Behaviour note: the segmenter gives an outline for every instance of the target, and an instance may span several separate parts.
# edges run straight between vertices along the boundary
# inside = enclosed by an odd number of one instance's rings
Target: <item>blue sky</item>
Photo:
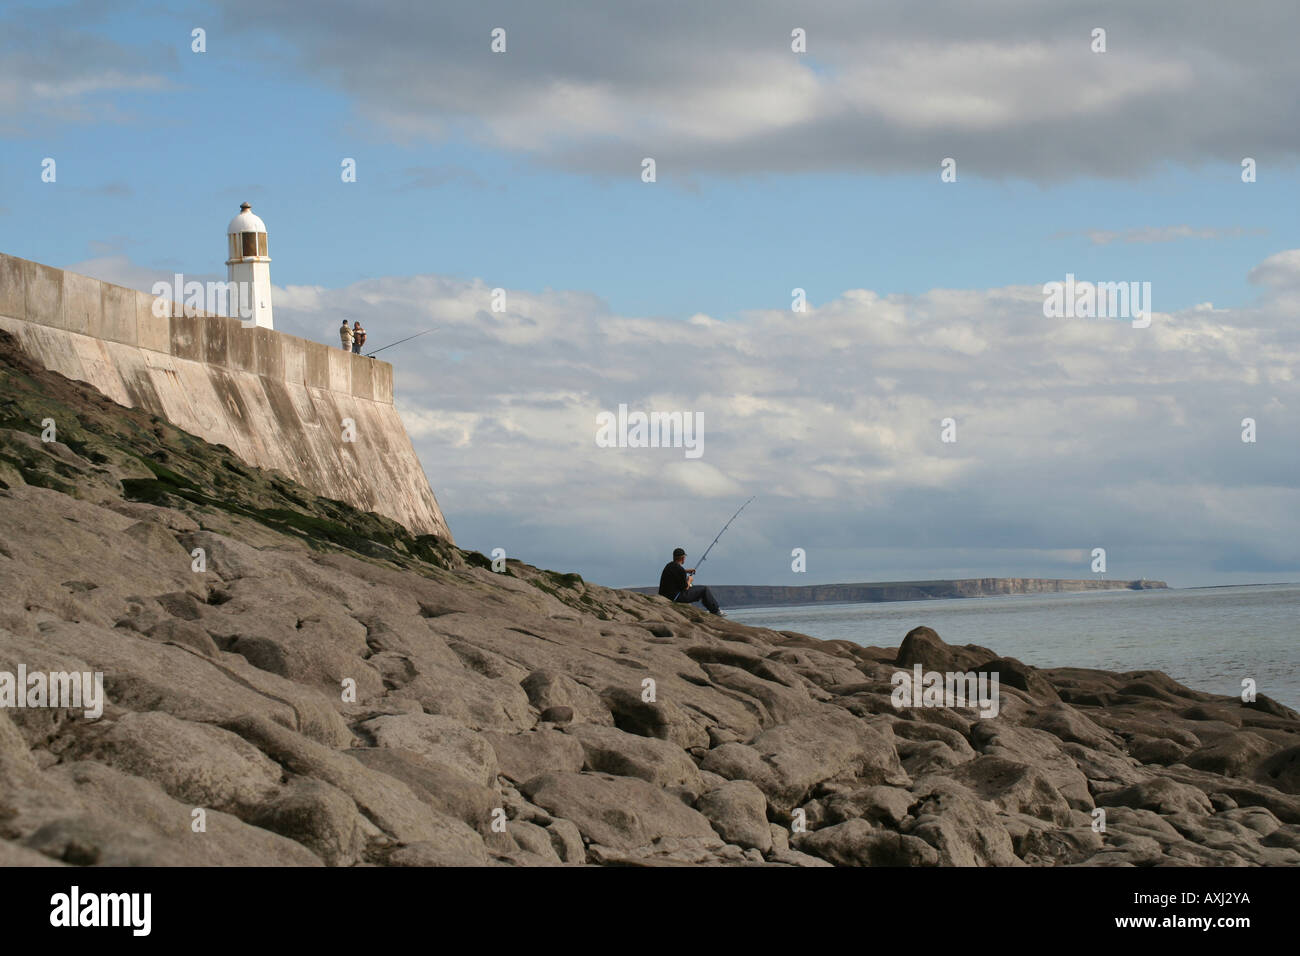
[[[1063,278],[1151,281],[1156,311],[1204,324],[1206,352],[1177,354],[1194,337],[1188,330],[1157,349],[1169,362],[1156,403],[1182,416],[1208,381],[1281,425],[1295,418],[1294,383],[1237,357],[1226,366],[1213,328],[1238,326],[1272,334],[1274,368],[1287,368],[1290,250],[1300,249],[1294,5],[1253,3],[1228,21],[1213,3],[1084,4],[1064,15],[1028,3],[938,4],[925,19],[894,3],[867,14],[851,4],[627,4],[616,19],[600,4],[575,3],[560,17],[539,4],[495,2],[430,6],[393,0],[362,6],[326,0],[308,17],[283,0],[224,0],[206,4],[6,4],[0,38],[0,250],[144,288],[167,273],[220,274],[226,223],[245,199],[269,223],[278,324],[291,332],[330,336],[341,302],[366,317],[375,344],[431,323],[455,326],[438,342],[394,358],[418,449],[461,544],[488,549],[513,534],[513,554],[636,584],[656,508],[676,508],[660,474],[641,470],[635,501],[647,504],[637,527],[610,541],[593,530],[628,512],[615,495],[603,511],[534,513],[538,491],[514,470],[538,459],[537,436],[579,419],[535,419],[525,439],[508,423],[529,404],[583,415],[621,400],[706,406],[721,436],[739,436],[754,401],[817,409],[889,397],[909,387],[881,369],[867,369],[881,349],[905,347],[862,332],[860,396],[828,369],[852,353],[854,289],[903,313],[921,301],[928,320],[980,339],[967,364],[979,365],[999,346],[983,335],[1004,321],[1008,291]],[[946,489],[967,506],[969,528],[924,530],[944,557],[836,543],[833,569],[788,582],[785,542],[753,542],[767,557],[736,565],[731,580],[811,583],[952,573],[1086,576],[1039,527],[1001,544],[999,560],[951,556],[978,523],[970,513],[988,481],[1013,493],[1018,479],[997,472]],[[767,467],[737,455],[683,485],[699,513],[683,518],[681,534],[713,520],[731,499],[782,484],[768,526],[815,529],[854,493],[851,482],[807,502],[789,475],[764,469],[792,456],[816,461],[823,451],[769,436]],[[1280,532],[1217,531],[1198,551],[1169,551],[1166,530],[1145,529],[1143,559],[1119,567],[1184,583],[1294,578],[1300,556]],[[805,289],[815,312],[801,322],[829,351],[796,364],[789,351],[758,360],[749,334],[789,312],[792,288]],[[1153,445],[1113,430],[1125,414],[1080,423],[1122,474],[1151,472]],[[1294,494],[1296,452],[1279,447],[1266,490],[1247,471],[1220,479],[1225,493]],[[482,290],[502,286],[531,306],[515,326],[484,330]],[[527,363],[526,394],[493,384],[493,400],[457,406],[484,372]],[[709,405],[710,349],[734,362],[734,391],[751,403]],[[1025,416],[1052,376],[1030,378],[1045,366],[1065,367],[1048,351],[1019,357]],[[920,493],[898,458],[879,501],[883,513]],[[558,488],[582,488],[592,464],[571,455],[545,471]],[[1184,472],[1213,471],[1222,452],[1192,435],[1177,452],[1192,462]],[[647,349],[605,341],[611,324],[645,320]],[[1120,368],[1115,402],[1146,389],[1153,373]],[[805,60],[789,51],[789,26],[807,26],[811,54]],[[898,456],[906,445],[896,434],[868,442],[871,455]],[[946,343],[927,355],[935,368],[965,374]],[[947,155],[959,162],[957,183],[941,183],[938,163]],[[987,394],[988,383],[955,389],[952,405]],[[488,50],[490,28],[509,31],[508,52]],[[641,182],[642,156],[656,156],[659,181]],[[1090,28],[1108,26],[1104,54],[1089,49]],[[451,313],[440,316],[426,304],[433,281]],[[1241,182],[1240,158],[1258,161],[1258,182]],[[207,53],[191,52],[191,29],[207,30]],[[40,181],[42,159],[57,160],[58,182]],[[339,162],[355,158],[357,183],[342,183]],[[483,496],[481,474],[492,467],[503,477]],[[1099,338],[1099,367],[1121,346]]]
[[[1158,164],[1139,178],[1075,177],[1037,181],[959,165],[958,183],[939,183],[939,157],[912,172],[830,171],[725,175],[661,166],[659,183],[643,184],[635,152],[624,176],[555,170],[516,154],[455,139],[433,142],[394,136],[367,117],[347,92],[287,67],[293,39],[222,32],[219,9],[205,4],[177,4],[169,16],[152,4],[110,4],[102,17],[57,14],[68,5],[34,5],[120,48],[157,89],[106,89],[84,97],[84,115],[74,122],[32,117],[5,132],[1,174],[5,185],[0,233],[12,253],[63,266],[88,258],[91,242],[119,244],[137,261],[194,272],[210,267],[229,211],[247,198],[276,221],[276,279],[285,284],[342,284],[382,275],[435,272],[514,288],[595,290],[619,313],[683,317],[700,311],[719,316],[786,303],[797,285],[816,303],[858,286],[888,293],[1029,283],[1066,273],[1152,280],[1163,308],[1243,304],[1255,297],[1245,273],[1271,252],[1300,245],[1300,187],[1292,156],[1272,156],[1242,144],[1263,166],[1257,183],[1244,185],[1237,163]],[[1084,233],[1180,225],[1224,231],[1225,238],[1096,244]],[[59,188],[40,182],[40,162],[49,155],[58,161]],[[341,183],[339,164],[345,156],[358,160],[357,183]],[[197,25],[209,31],[207,53],[192,53],[190,31]],[[357,244],[348,225],[361,218],[372,233]]]

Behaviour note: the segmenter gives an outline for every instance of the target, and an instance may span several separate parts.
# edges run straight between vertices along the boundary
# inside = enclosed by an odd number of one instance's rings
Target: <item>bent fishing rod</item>
[[[748,504],[754,500],[756,496],[753,496],[742,504],[726,523],[715,538],[708,547],[694,569],[697,573],[699,568],[703,564],[712,548],[722,536],[733,521],[735,520]],[[683,592],[679,592],[674,599],[674,603],[680,597]]]
[[[368,353],[365,353],[366,357],[372,357],[380,352],[420,336],[427,333],[437,331],[439,327],[434,327],[414,334]]]
[[[718,534],[706,550],[704,554],[696,565],[696,571],[703,564],[712,548],[718,541],[730,525],[746,506],[756,498],[753,496],[740,506],[740,507],[731,517]]]

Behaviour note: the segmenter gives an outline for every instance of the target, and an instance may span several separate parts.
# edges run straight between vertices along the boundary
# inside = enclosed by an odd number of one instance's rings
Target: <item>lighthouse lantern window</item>
[[[241,233],[242,241],[242,257],[247,258],[255,257],[258,255],[257,250],[257,234],[252,232]]]
[[[267,233],[258,233],[258,255],[261,257],[268,257]]]

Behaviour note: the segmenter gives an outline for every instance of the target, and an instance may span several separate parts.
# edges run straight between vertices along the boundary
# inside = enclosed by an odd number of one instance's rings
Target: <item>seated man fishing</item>
[[[706,586],[692,586],[695,569],[684,569],[685,550],[679,547],[674,550],[673,559],[664,567],[657,593],[675,602],[688,603],[700,601],[710,613],[717,615],[722,613],[712,591]]]

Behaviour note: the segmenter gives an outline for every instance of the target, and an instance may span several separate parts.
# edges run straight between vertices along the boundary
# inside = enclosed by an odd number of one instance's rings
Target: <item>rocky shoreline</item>
[[[1262,696],[1251,703],[1189,690],[1161,673],[1032,668],[982,647],[949,645],[927,627],[915,627],[896,648],[872,648],[743,626],[650,596],[605,588],[513,561],[496,574],[484,557],[311,494],[282,476],[249,468],[230,453],[32,364],[0,334],[0,671],[102,672],[107,701],[98,720],[74,708],[0,708],[0,865],[779,865],[1179,866],[1300,864],[1300,714]],[[998,674],[998,716],[967,706],[894,707],[893,675],[920,664],[925,671]],[[58,442],[40,440],[45,418],[57,423]]]

